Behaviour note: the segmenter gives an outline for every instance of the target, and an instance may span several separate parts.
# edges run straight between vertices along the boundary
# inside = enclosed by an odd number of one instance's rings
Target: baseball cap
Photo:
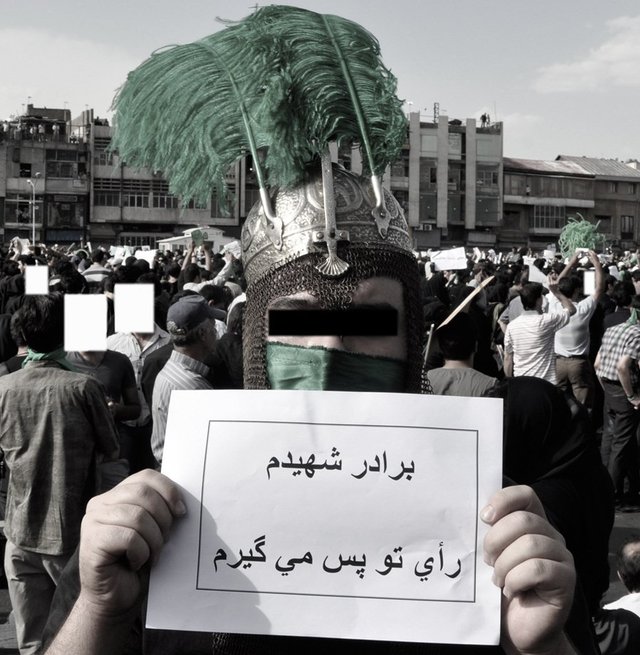
[[[205,320],[215,318],[215,313],[202,296],[196,295],[185,296],[169,307],[167,315],[167,330],[171,335],[182,336],[199,325]]]

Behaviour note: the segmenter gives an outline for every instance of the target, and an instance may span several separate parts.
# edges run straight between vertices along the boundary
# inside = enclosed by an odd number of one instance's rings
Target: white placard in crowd
[[[537,282],[542,284],[546,286],[547,284],[547,276],[534,265],[530,265],[529,268],[528,282]]]
[[[593,295],[596,289],[595,282],[595,271],[591,270],[583,272],[583,292],[586,296]]]
[[[107,337],[107,297],[101,294],[64,294],[64,350],[69,351],[103,351],[107,349],[106,341]]]
[[[49,270],[48,266],[44,266],[28,265],[25,270],[25,295],[45,295],[49,293]]]
[[[236,240],[226,244],[223,248],[223,254],[228,252],[233,255],[235,259],[241,259],[242,252],[241,247],[240,241]]]
[[[153,266],[156,255],[158,251],[157,249],[150,249],[147,247],[146,251],[143,246],[143,249],[136,251],[134,256],[138,259],[146,260],[152,268]]]
[[[296,391],[217,391],[173,392],[170,403],[162,470],[182,488],[188,515],[178,521],[151,576],[147,627],[235,633],[295,635],[399,641],[474,644],[497,644],[500,631],[500,592],[491,582],[492,570],[483,560],[482,545],[487,529],[477,515],[501,485],[502,400],[401,394]]]
[[[154,329],[154,286],[150,284],[115,284],[114,289],[114,309],[115,319],[114,328],[116,332],[123,332],[152,333]]]
[[[463,270],[467,268],[467,259],[464,247],[462,247],[431,253],[431,260],[435,265],[437,271],[454,270]]]

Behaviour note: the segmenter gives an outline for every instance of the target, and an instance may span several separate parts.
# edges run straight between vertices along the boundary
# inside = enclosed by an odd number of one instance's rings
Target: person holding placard
[[[195,166],[197,171],[208,171],[209,179],[181,175],[183,197],[210,196],[213,186],[224,199],[224,177],[229,164],[245,152],[250,153],[262,196],[248,216],[242,230],[242,257],[248,288],[243,330],[245,387],[252,389],[306,389],[420,393],[429,390],[421,373],[423,333],[419,273],[403,211],[391,193],[382,186],[380,176],[406,143],[406,120],[395,92],[395,79],[381,63],[376,40],[353,22],[292,7],[269,6],[205,39],[203,43],[162,51],[131,74],[117,101],[119,134],[115,144],[130,164],[141,164],[152,151],[136,135],[139,124],[167,120],[167,111],[211,130],[180,131],[179,150],[167,149],[174,170]],[[146,566],[158,557],[174,523],[186,510],[177,486],[155,471],[142,471],[92,503],[85,518],[79,556],[79,592],[69,614],[47,651],[47,655],[115,654],[121,651],[143,595]],[[479,515],[490,526],[484,544],[485,561],[494,567],[496,584],[503,589],[503,646],[506,652],[532,655],[577,653],[563,629],[572,604],[575,576],[571,557],[560,536],[546,520],[543,507],[530,488],[514,487],[497,491]],[[147,652],[234,653],[458,653],[455,647],[257,635],[220,634],[196,636],[190,646],[185,634],[160,632],[153,646],[147,633]],[[224,134],[219,126],[193,120],[191,111],[174,103],[191,100],[189,93],[176,93],[172,85],[199,65],[220,74],[210,57],[221,50],[233,66],[222,71],[223,80],[207,74],[207,87],[228,87],[227,75],[245,72],[252,61],[255,86],[234,77],[234,90],[253,102],[267,92],[279,111],[255,113],[252,127],[238,108],[238,94],[229,99],[228,113],[219,108],[225,93],[216,93],[216,118],[242,114],[241,129],[251,132],[246,144],[235,144],[206,166],[196,156],[230,145],[216,140]],[[330,162],[328,142],[343,139],[361,142],[371,177],[362,177]],[[320,85],[303,85],[299,75],[310,71],[301,52],[311,44],[314,52],[328,50],[330,57],[313,59]],[[268,151],[266,168],[256,149],[253,128]],[[154,89],[155,102],[136,103],[142,96],[140,87]],[[350,84],[345,84],[345,71],[353,58],[359,61]],[[253,43],[276,48],[277,52],[252,51]],[[365,106],[361,104],[362,84],[367,88]],[[284,54],[293,67],[280,68]],[[208,138],[208,149],[196,147]]]

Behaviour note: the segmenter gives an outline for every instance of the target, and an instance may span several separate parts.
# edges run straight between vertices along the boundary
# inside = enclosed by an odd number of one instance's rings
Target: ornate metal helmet
[[[243,256],[248,283],[244,330],[245,384],[252,388],[267,388],[265,345],[267,307],[271,298],[304,290],[312,292],[325,307],[347,307],[360,280],[384,275],[402,282],[407,315],[409,366],[406,390],[419,390],[421,326],[418,273],[402,211],[390,193],[383,190],[381,179],[388,166],[397,158],[407,138],[407,121],[396,93],[396,79],[381,61],[379,44],[373,35],[353,21],[289,6],[270,5],[196,43],[171,47],[155,53],[128,76],[115,101],[113,146],[127,163],[165,172],[173,194],[207,203],[213,194],[222,202],[227,194],[225,176],[230,166],[244,155],[251,155],[261,197],[260,204],[253,208],[243,229]],[[367,179],[332,167],[328,155],[330,143],[359,145]]]
[[[317,170],[308,175],[304,183],[296,187],[277,190],[274,204],[276,223],[266,216],[262,203],[257,203],[248,215],[242,230],[242,257],[246,280],[250,285],[267,273],[293,260],[309,254],[325,254],[318,267],[318,272],[325,277],[338,277],[348,270],[348,264],[337,255],[337,246],[374,248],[379,247],[411,253],[411,241],[402,209],[390,192],[384,190],[383,211],[377,211],[375,196],[369,180],[360,177],[336,165],[329,174],[320,175]]]
[[[384,190],[382,212],[376,209],[377,204],[370,180],[334,166],[330,176],[317,169],[310,171],[304,183],[296,187],[279,189],[271,199],[279,222],[275,226],[267,216],[261,202],[254,205],[242,230],[243,261],[248,285],[244,327],[244,374],[246,388],[268,388],[265,344],[267,335],[267,314],[269,303],[275,298],[303,291],[311,292],[325,309],[347,308],[360,281],[374,277],[388,277],[400,281],[403,289],[407,329],[407,352],[406,391],[421,391],[423,321],[419,293],[419,276],[403,211],[391,193]]]

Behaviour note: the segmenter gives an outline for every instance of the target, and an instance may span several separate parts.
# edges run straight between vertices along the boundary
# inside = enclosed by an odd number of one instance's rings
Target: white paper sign
[[[141,250],[136,250],[135,255],[136,259],[142,259],[147,261],[151,267],[153,267],[154,261],[157,253],[157,249],[150,250],[147,245],[146,251],[144,245]]]
[[[453,270],[463,270],[467,268],[467,259],[465,251],[463,247],[461,247],[439,252],[431,254],[431,261],[435,264],[438,271]]]
[[[591,270],[583,272],[583,291],[584,295],[588,296],[594,294],[596,290],[595,281],[595,271]]]
[[[177,391],[171,397],[162,470],[182,487],[189,512],[178,523],[151,577],[147,625],[154,628],[444,643],[497,644],[499,639],[500,592],[491,582],[492,569],[483,563],[482,541],[487,529],[477,515],[501,484],[502,400],[403,394],[283,391]]]
[[[547,277],[539,268],[534,265],[529,266],[529,271],[528,278],[529,282],[537,282],[547,286],[548,282]]]

